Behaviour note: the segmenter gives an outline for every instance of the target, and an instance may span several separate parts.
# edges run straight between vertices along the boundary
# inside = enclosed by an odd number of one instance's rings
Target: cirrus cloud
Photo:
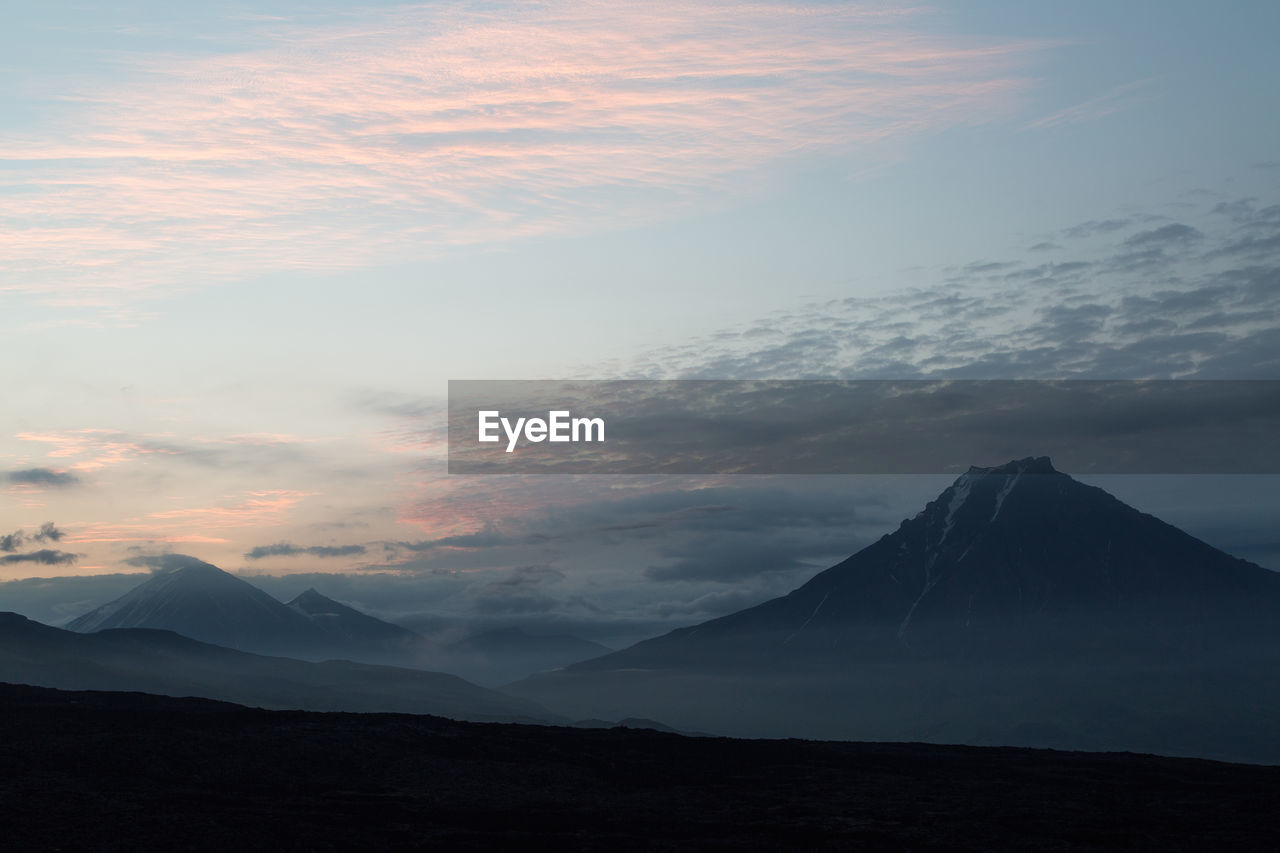
[[[643,220],[756,185],[750,176],[804,152],[846,156],[941,129],[1003,117],[1032,84],[1019,68],[1035,44],[946,37],[928,31],[923,12],[854,4],[718,3],[606,4],[568,0],[497,8],[480,3],[447,3],[370,13],[324,25],[282,24],[269,44],[221,55],[142,55],[123,58],[125,80],[75,92],[62,118],[0,138],[0,191],[13,188],[0,222],[0,288],[37,293],[56,303],[110,307],[123,291],[228,279],[273,269],[331,269],[432,253],[450,245],[599,228],[601,222]]]

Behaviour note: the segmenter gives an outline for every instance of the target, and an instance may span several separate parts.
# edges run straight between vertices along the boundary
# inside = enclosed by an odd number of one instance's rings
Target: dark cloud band
[[[308,556],[326,558],[363,555],[366,551],[365,545],[324,546],[298,546],[288,543],[277,543],[272,545],[256,546],[244,555],[247,559],[254,560],[277,556]]]
[[[80,555],[72,553],[49,549],[43,549],[35,552],[16,554],[7,554],[0,558],[0,563],[5,565],[19,563],[34,563],[42,565],[65,565],[73,563],[78,559]]]
[[[1082,473],[1280,473],[1280,381],[979,380],[841,381],[630,380],[593,382],[454,381],[449,384],[449,470],[451,474],[944,474],[1029,456],[1051,455],[1060,468]],[[508,453],[506,443],[480,443],[477,412],[495,410],[514,420],[560,410],[603,418],[607,426],[606,441],[579,443],[522,442]]]
[[[28,485],[52,487],[69,487],[77,484],[81,481],[76,475],[66,472],[61,472],[46,468],[33,468],[29,469],[11,471],[2,476],[10,482],[19,485]]]

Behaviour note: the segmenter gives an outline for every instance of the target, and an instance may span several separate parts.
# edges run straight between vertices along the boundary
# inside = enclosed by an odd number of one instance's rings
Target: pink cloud
[[[236,528],[270,526],[282,523],[293,508],[304,498],[314,496],[320,493],[292,490],[265,490],[250,492],[237,503],[151,512],[146,518],[164,521],[179,521],[184,527],[223,528]]]
[[[361,11],[359,23],[321,27],[281,25],[277,45],[229,55],[140,57],[124,80],[80,92],[64,123],[0,137],[0,158],[16,163],[0,180],[28,190],[8,197],[0,225],[0,287],[85,303],[96,292],[141,291],[225,280],[268,269],[331,269],[427,255],[452,245],[585,231],[658,217],[759,186],[771,165],[807,155],[856,158],[884,143],[1004,116],[1029,85],[1018,69],[1033,44],[954,39],[914,29],[927,13],[847,4],[687,3],[630,4],[523,3],[495,11],[477,4],[440,4],[386,12]]]
[[[305,438],[294,434],[280,433],[257,432],[216,436],[196,436],[192,440],[199,443],[254,447],[275,447],[294,444],[318,442],[324,440],[319,438]]]
[[[97,525],[87,528],[81,533],[66,537],[68,543],[115,543],[146,542],[164,544],[222,544],[231,541],[225,538],[211,537],[197,534],[177,535],[147,534],[148,529],[141,525]]]
[[[56,432],[25,432],[14,435],[19,440],[41,443],[48,447],[45,454],[46,458],[74,460],[66,467],[70,472],[90,472],[117,465],[141,456],[156,454],[174,456],[181,455],[181,451],[155,444],[148,444],[128,437],[113,430],[98,428],[85,428],[76,430]]]
[[[260,490],[250,492],[217,504],[158,511],[116,522],[95,523],[73,528],[65,539],[71,543],[109,543],[148,542],[174,544],[223,544],[232,540],[220,535],[211,535],[210,531],[228,531],[278,526],[288,521],[292,512],[301,501],[319,493],[294,490]]]

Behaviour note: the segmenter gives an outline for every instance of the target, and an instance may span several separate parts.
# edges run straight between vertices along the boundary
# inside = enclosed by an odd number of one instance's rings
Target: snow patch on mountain
[[[943,531],[938,543],[939,547],[945,542],[954,525],[956,514],[965,503],[971,492],[974,480],[972,474],[965,474],[960,477],[952,487],[952,495],[949,502]]]
[[[910,623],[915,612],[921,602],[925,597],[937,584],[941,578],[941,574],[926,580],[924,587],[919,595],[913,602],[904,618],[900,624],[897,634],[898,638],[905,643],[905,636],[908,630]]]
[[[830,596],[830,591],[823,596],[823,597],[804,623],[801,624],[799,628],[784,640],[784,645],[788,643],[802,632],[819,612]]]
[[[1016,485],[1021,476],[1024,471],[1020,470],[1011,477],[1007,477],[1007,482],[998,494],[996,498],[992,515],[988,523],[994,522],[1000,511],[1005,500]]]

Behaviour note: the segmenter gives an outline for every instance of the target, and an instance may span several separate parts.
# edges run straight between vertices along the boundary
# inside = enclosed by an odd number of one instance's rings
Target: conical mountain
[[[325,596],[312,587],[287,602],[287,607],[305,616],[336,643],[390,650],[397,647],[405,647],[420,639],[419,635],[407,629],[376,618]]]
[[[168,555],[161,567],[149,579],[121,597],[77,618],[66,626],[70,630],[85,633],[117,628],[144,628],[170,630],[196,640],[246,651],[312,657],[326,653],[332,644],[328,635],[303,613],[289,607],[249,583],[203,561],[181,555]]]
[[[1102,750],[1128,750],[1265,762],[1280,762],[1280,732],[1274,724],[1280,689],[1280,575],[1229,555],[1058,471],[1044,457],[1023,459],[991,468],[972,468],[895,530],[782,598],[504,687],[578,718],[652,717],[686,730],[749,736],[904,740]]]
[[[1008,655],[1071,651],[1115,654],[1173,647],[1192,649],[1216,642],[1239,641],[1276,629],[1280,613],[1280,575],[1234,557],[1055,469],[1045,456],[988,468],[974,467],[894,531],[785,596],[576,666],[583,668],[606,668],[621,665],[677,665],[736,660],[757,667],[773,659],[846,660],[895,654]]]

